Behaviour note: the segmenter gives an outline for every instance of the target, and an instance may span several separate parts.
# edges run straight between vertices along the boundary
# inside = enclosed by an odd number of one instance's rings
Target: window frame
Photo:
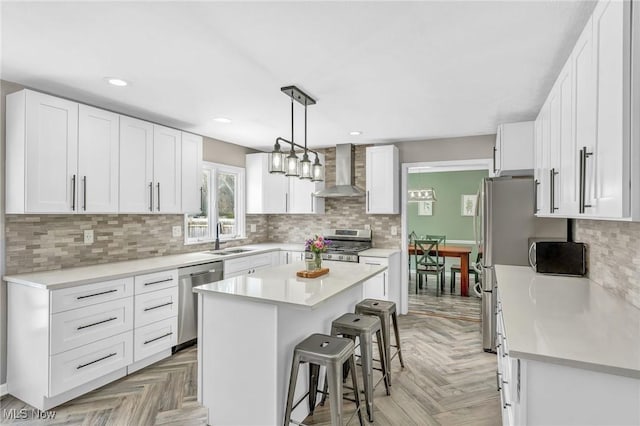
[[[219,221],[217,200],[218,182],[218,177],[219,173],[233,174],[236,176],[234,199],[236,226],[236,235],[231,236],[227,236],[220,234],[220,242],[223,242],[246,239],[246,233],[245,186],[245,168],[217,163],[211,162],[203,161],[202,166],[202,172],[209,171],[207,200],[208,206],[208,232],[206,237],[194,238],[188,238],[188,218],[189,214],[184,214],[184,245],[210,243],[215,241],[215,236],[214,227]]]

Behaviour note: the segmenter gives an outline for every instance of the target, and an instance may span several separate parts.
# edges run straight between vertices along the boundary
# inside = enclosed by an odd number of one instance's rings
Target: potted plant
[[[321,269],[322,265],[322,259],[321,254],[327,251],[328,246],[332,243],[330,240],[326,239],[322,236],[315,235],[314,238],[306,240],[305,245],[305,250],[313,253],[313,258],[315,265],[315,269]]]

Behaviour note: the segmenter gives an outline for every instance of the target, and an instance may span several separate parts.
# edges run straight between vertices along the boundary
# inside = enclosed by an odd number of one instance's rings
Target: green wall
[[[473,227],[473,216],[461,216],[461,199],[463,194],[476,194],[482,179],[488,176],[487,170],[475,170],[469,171],[422,173],[409,173],[408,178],[408,190],[433,187],[436,191],[437,201],[433,201],[433,216],[418,216],[418,203],[408,203],[408,232],[414,231],[418,236],[431,234],[446,235],[447,240],[474,240]]]

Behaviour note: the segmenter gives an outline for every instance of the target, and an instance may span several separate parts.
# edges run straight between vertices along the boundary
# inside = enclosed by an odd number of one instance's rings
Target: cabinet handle
[[[579,162],[579,213],[585,213],[585,209],[593,206],[591,205],[586,205],[586,159],[594,154],[587,151],[587,147],[583,147],[580,151]]]
[[[555,176],[559,174],[555,171],[555,167],[550,170],[550,213],[554,213],[558,209],[555,205]]]
[[[116,317],[111,317],[111,318],[90,324],[79,326],[78,325],[77,330],[80,330],[98,325],[115,320],[118,318]]]
[[[153,184],[151,181],[149,184],[149,194],[150,198],[149,211],[153,212]]]
[[[201,203],[200,204],[200,208],[201,212],[204,212],[204,189],[201,185],[200,190],[200,199]]]
[[[144,309],[145,312],[156,309],[163,307],[172,305],[173,303],[174,302],[169,302],[167,303],[166,303],[159,305],[147,308]]]
[[[537,203],[538,192],[538,188],[540,184],[539,180],[536,179],[534,182],[534,214],[538,212],[539,210]]]
[[[288,193],[285,193],[285,212],[289,213],[288,212],[289,201],[288,198]]]
[[[152,342],[159,340],[172,335],[173,333],[174,332],[170,332],[168,333],[167,333],[158,337],[145,341],[144,342],[145,345]]]
[[[369,265],[380,266],[381,264],[381,263],[365,262],[365,264]]]
[[[496,165],[496,157],[497,149],[494,145],[493,150],[493,159],[492,157],[493,165],[493,173],[495,174],[497,172]]]
[[[89,295],[85,295],[76,297],[78,301],[79,300],[92,297],[93,297],[110,293],[117,292],[118,290],[116,289],[112,289],[107,291],[91,294]]]
[[[171,281],[174,279],[172,278],[168,278],[166,279],[155,281],[145,283],[144,286],[153,285],[162,283]]]
[[[72,211],[75,211],[76,199],[76,177],[75,173],[72,177]]]
[[[386,275],[387,274],[383,273],[383,294],[385,297],[387,293],[386,284]]]
[[[161,208],[160,205],[160,182],[158,182],[157,185],[157,209],[159,212]]]
[[[496,379],[497,391],[501,391],[502,387],[501,386],[501,381],[500,379],[501,373],[498,372],[500,371],[496,371]]]
[[[311,212],[314,212],[314,197],[313,193],[310,194],[311,202]]]
[[[370,210],[370,192],[368,189],[366,192],[366,201],[367,205],[366,209],[368,213]]]
[[[83,211],[86,211],[87,199],[87,177],[85,176],[83,176]]]
[[[118,354],[116,353],[112,353],[108,355],[90,362],[77,366],[77,369],[81,369],[88,366],[93,364],[104,360],[114,356]]]
[[[517,391],[517,401],[520,402],[521,382],[521,368],[520,359],[517,359],[517,383],[516,387]]]

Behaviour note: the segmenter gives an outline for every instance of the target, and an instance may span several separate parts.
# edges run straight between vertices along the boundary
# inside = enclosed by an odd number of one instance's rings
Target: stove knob
[[[344,256],[342,255],[340,255],[339,258],[340,261],[344,260]]]

